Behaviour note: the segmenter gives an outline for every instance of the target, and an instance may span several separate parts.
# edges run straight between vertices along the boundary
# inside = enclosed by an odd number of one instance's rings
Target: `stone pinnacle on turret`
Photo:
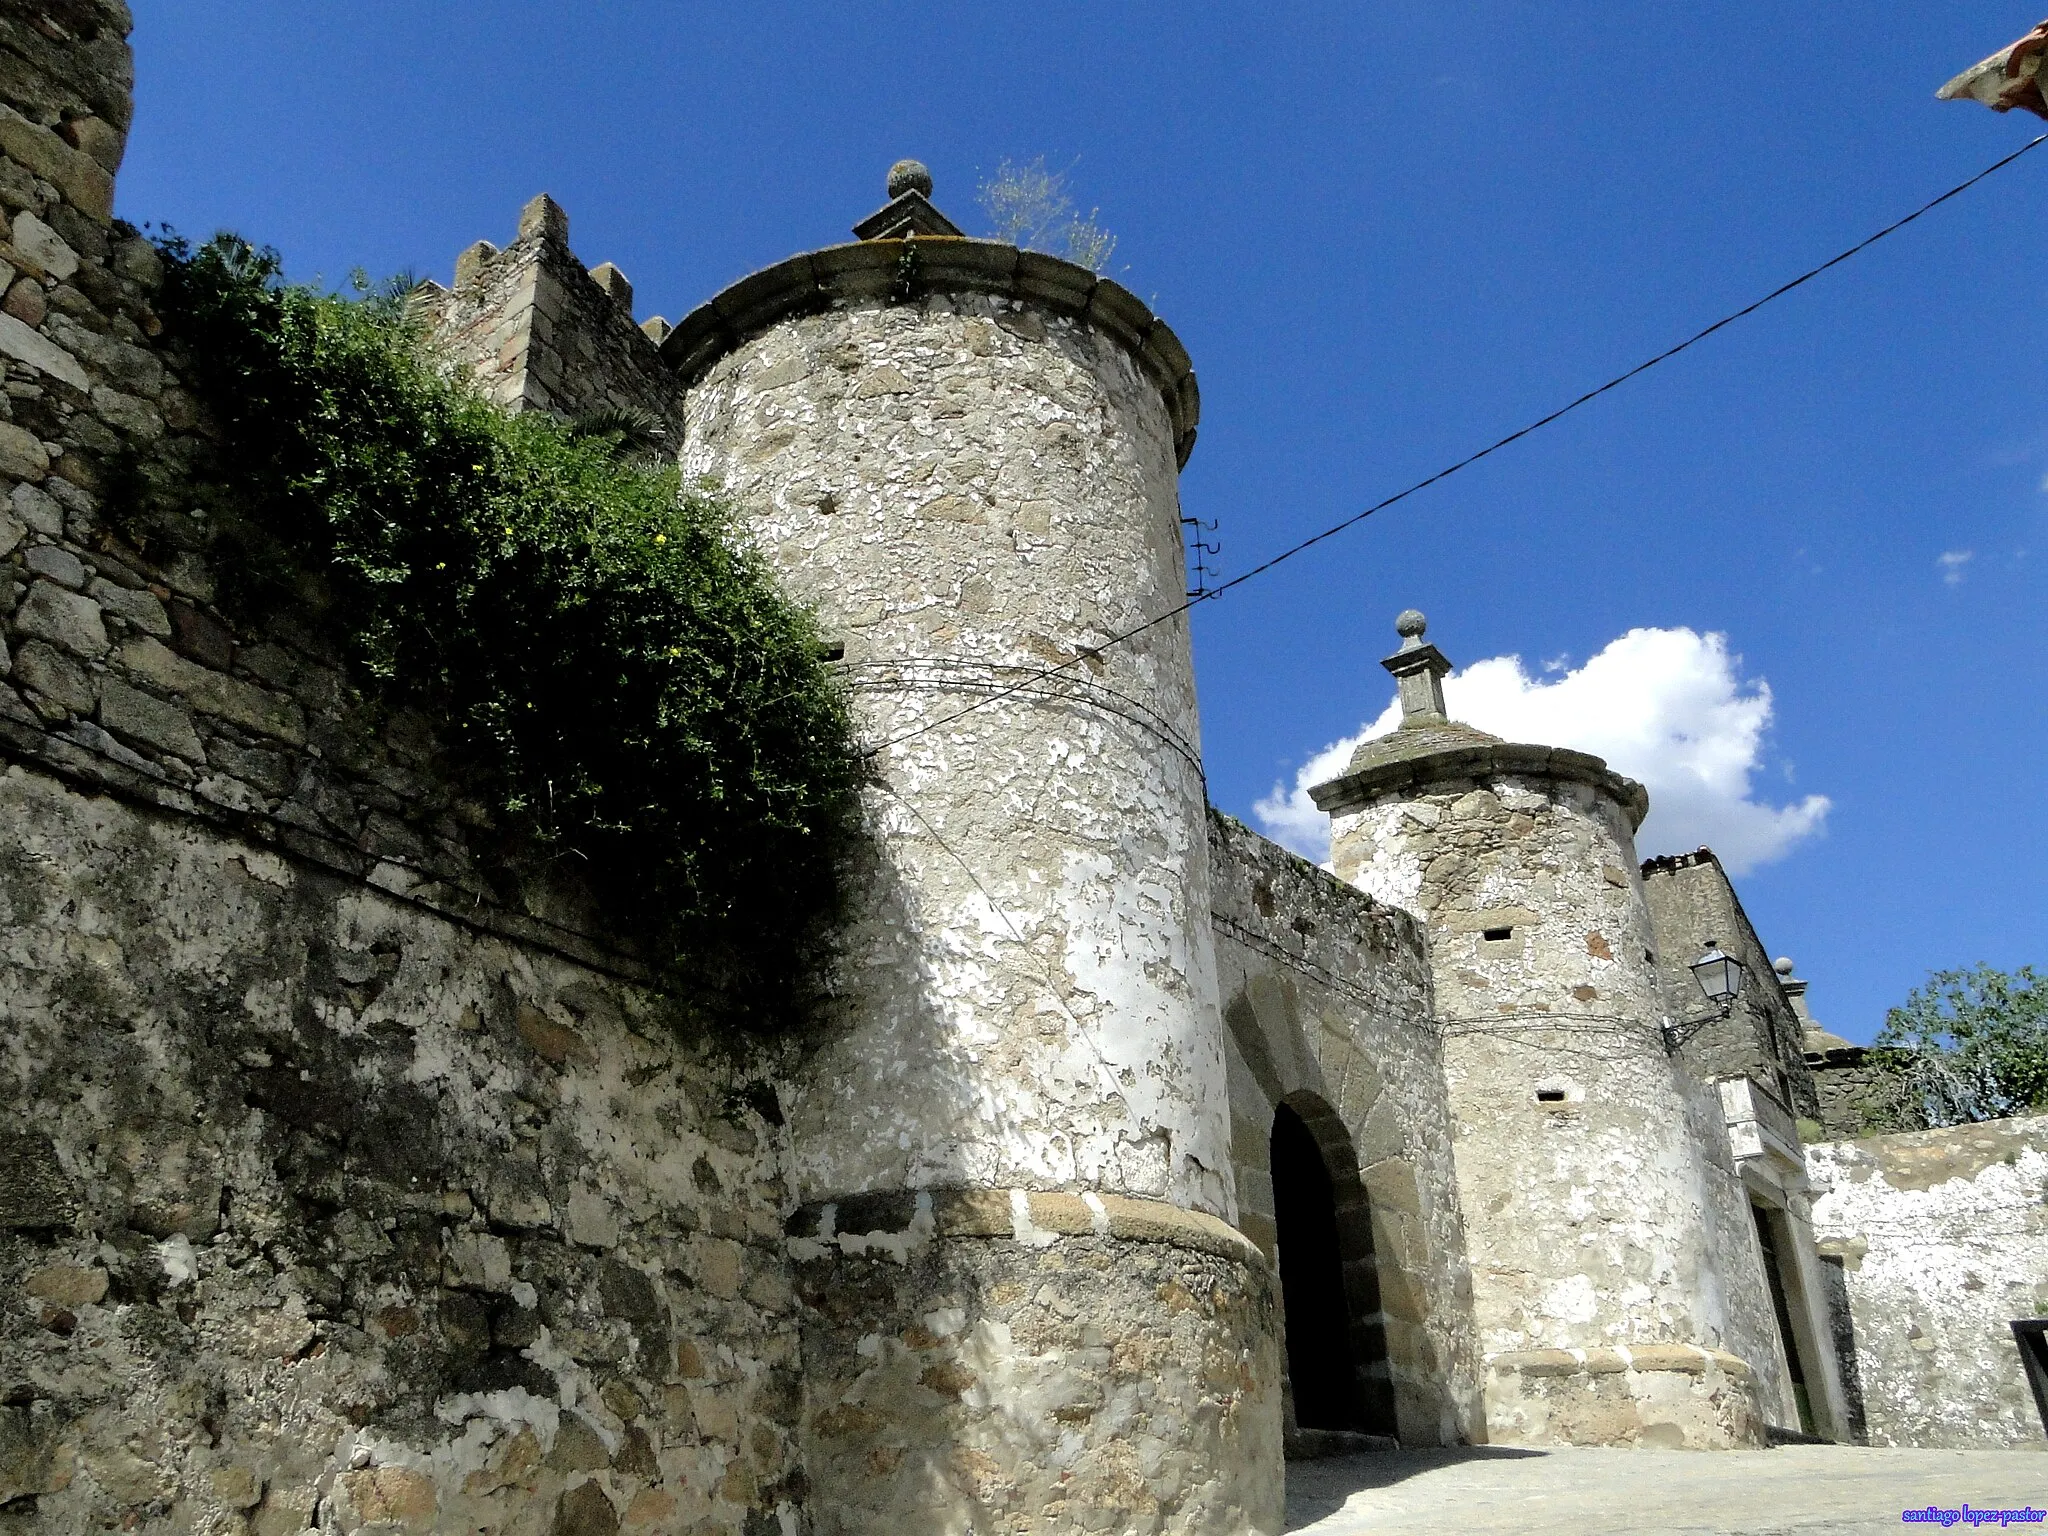
[[[887,174],[886,187],[887,195],[892,199],[902,196],[906,191],[914,191],[928,199],[933,195],[933,179],[927,167],[919,160],[907,158],[893,163]]]
[[[1398,682],[1404,724],[1441,722],[1447,718],[1442,679],[1453,667],[1435,645],[1423,643],[1428,621],[1420,611],[1409,608],[1396,618],[1396,628],[1404,642],[1395,654],[1381,662]]]
[[[1785,995],[1805,1031],[1825,1033],[1811,1015],[1805,999],[1809,982],[1796,976],[1794,963],[1790,957],[1778,957],[1772,965]],[[1811,1050],[1816,1048],[1810,1041],[1805,1048]]]
[[[905,158],[892,164],[885,179],[889,203],[854,226],[852,231],[860,241],[922,237],[962,237],[963,232],[929,202],[934,183],[928,168],[918,160]]]

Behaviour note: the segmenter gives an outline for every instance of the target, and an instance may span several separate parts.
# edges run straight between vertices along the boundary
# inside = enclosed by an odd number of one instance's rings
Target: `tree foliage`
[[[1930,1126],[1953,1125],[2048,1110],[2048,979],[2027,966],[2009,974],[1982,963],[1970,969],[1935,972],[1898,1007],[1890,1010],[1876,1042],[1903,1079],[1910,1099],[1922,1106]]]
[[[859,761],[845,697],[827,670],[812,618],[781,595],[718,501],[684,492],[677,470],[646,453],[654,424],[621,416],[566,424],[539,413],[508,415],[426,356],[401,283],[340,296],[282,282],[277,254],[224,235],[198,249],[167,238],[163,310],[219,437],[206,462],[175,491],[201,503],[226,604],[250,622],[307,611],[334,641],[364,697],[383,707],[414,706],[436,717],[459,770],[513,838],[516,868],[548,863],[572,866],[672,977],[783,1005],[839,907],[839,868],[856,825]]]
[[[1107,270],[1116,245],[1116,236],[1098,224],[1098,208],[1080,216],[1067,185],[1067,172],[1049,170],[1042,155],[1027,162],[1000,161],[995,173],[980,183],[977,200],[991,223],[993,237],[1026,248],[1058,256],[1099,274]]]

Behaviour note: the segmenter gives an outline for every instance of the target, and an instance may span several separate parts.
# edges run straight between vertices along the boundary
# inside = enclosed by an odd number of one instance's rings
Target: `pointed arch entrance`
[[[1395,1437],[1397,1416],[1373,1246],[1371,1211],[1349,1135],[1337,1114],[1313,1094],[1294,1094],[1276,1106],[1271,1134],[1270,1159],[1290,1391],[1295,1426],[1304,1430],[1348,1430]]]

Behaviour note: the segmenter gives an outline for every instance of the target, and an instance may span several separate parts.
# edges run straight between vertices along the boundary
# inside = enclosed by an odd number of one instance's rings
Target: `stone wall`
[[[0,1520],[39,1530],[529,1527],[578,1536],[635,1526],[756,1532],[923,1507],[932,1473],[975,1510],[1045,1512],[1059,1494],[1074,1529],[1131,1513],[1173,1529],[1272,1528],[1280,1517],[1279,1401],[1271,1275],[1233,1230],[1225,1083],[1209,936],[1204,809],[1184,626],[1085,666],[1021,734],[1035,810],[966,783],[951,808],[913,793],[947,738],[890,764],[882,902],[850,951],[941,996],[974,994],[972,935],[1031,928],[992,994],[1016,1001],[922,1055],[889,1034],[865,1085],[824,1049],[804,1071],[686,1033],[571,888],[510,888],[487,868],[491,828],[446,769],[427,720],[367,716],[314,633],[240,633],[215,604],[207,527],[181,508],[165,527],[113,523],[102,494],[124,457],[171,485],[208,434],[150,306],[161,273],[147,244],[108,217],[125,100],[125,12],[112,4],[0,22],[26,116],[0,119],[0,198],[11,199],[0,435],[0,766],[6,790],[5,1108],[0,1113],[0,1280],[16,1300],[0,1329]],[[908,535],[868,575],[873,595],[910,578],[872,635],[909,662],[977,623],[1004,631],[965,690],[1151,611],[1181,583],[1173,475],[1194,431],[1186,356],[1122,289],[1053,263],[1082,306],[931,302],[811,321],[797,349],[818,371],[800,399],[857,417],[824,442],[824,503],[764,493],[764,544],[782,558],[774,518],[888,511]],[[615,274],[574,263],[558,208],[537,202],[511,252],[471,251],[452,294],[425,293],[447,345],[512,408],[638,407],[676,424],[674,385]],[[925,1248],[837,1225],[838,1200],[906,1151],[966,1175],[1083,1189],[985,1191],[1011,1218],[940,1221]],[[744,366],[702,381],[704,441],[736,440],[759,467],[793,436]],[[1050,857],[1051,927],[989,889],[967,818],[990,813]],[[981,1079],[945,1108],[1023,1128],[978,1140],[944,1120],[908,1146],[862,1116]],[[911,670],[870,689],[949,709],[959,678]],[[981,458],[990,411],[1021,411],[1033,436],[1003,463]],[[1067,932],[1062,985],[1045,985],[1042,941]],[[904,397],[958,363],[954,378],[915,409]]]
[[[1159,392],[1117,338],[1041,303],[939,291],[898,303],[875,297],[820,312],[808,257],[739,284],[759,311],[777,274],[799,293],[796,313],[735,344],[688,393],[687,476],[713,476],[746,512],[751,536],[843,650],[847,676],[875,757],[870,809],[879,849],[848,927],[837,1041],[792,1100],[804,1199],[903,1187],[1092,1188],[1154,1198],[1232,1218],[1226,1089],[1208,927],[1206,813],[1189,642],[1183,620],[1096,655],[1085,648],[1172,605],[1183,585],[1172,427]],[[1061,661],[1074,665],[1041,682],[1031,675]],[[995,707],[972,706],[1018,683]]]
[[[266,634],[238,634],[220,607],[206,557],[211,533],[199,512],[179,507],[141,527],[111,516],[105,489],[122,463],[138,463],[173,482],[209,433],[152,306],[163,272],[152,246],[109,213],[127,113],[126,9],[82,4],[0,22],[0,57],[9,103],[0,107],[0,205],[12,221],[0,264],[8,283],[0,320],[0,751],[76,783],[191,816],[451,912],[474,914],[504,931],[597,957],[611,953],[602,925],[566,887],[507,890],[486,867],[493,834],[444,766],[429,721],[414,713],[383,721],[366,708],[321,637],[297,631],[288,617]]]
[[[676,1036],[660,1001],[618,977],[540,946],[517,943],[197,821],[77,789],[18,764],[0,776],[0,1026],[7,1107],[0,1125],[0,1382],[0,1520],[51,1533],[126,1528],[260,1532],[470,1528],[536,1519],[582,1533],[643,1524],[738,1531],[802,1498],[795,1462],[798,1344],[781,1228],[785,1143],[771,1091]]]
[[[1270,1258],[1276,1251],[1269,1149],[1276,1107],[1285,1102],[1317,1131],[1340,1198],[1340,1235],[1346,1246],[1355,1361],[1381,1354],[1403,1445],[1455,1445],[1484,1439],[1470,1281],[1426,957],[1418,925],[1219,813],[1212,815],[1210,849],[1219,980],[1230,1037],[1231,1108],[1241,1227]]]
[[[1925,1105],[1905,1074],[1886,1065],[1880,1053],[1815,1030],[1808,1041],[1822,1048],[1807,1051],[1807,1066],[1816,1089],[1817,1119],[1827,1139],[1852,1140],[1893,1129],[1925,1129]]]
[[[157,339],[155,254],[110,212],[128,110],[124,7],[75,1],[0,11],[0,268],[0,1082],[0,1527],[11,1530],[355,1531],[529,1524],[585,1534],[638,1525],[760,1531],[799,1509],[796,1312],[782,1237],[788,1141],[764,1067],[685,1036],[571,892],[494,888],[471,851],[481,821],[442,771],[425,721],[404,717],[370,730],[336,664],[305,634],[238,634],[214,604],[205,526],[113,527],[103,493],[124,455],[173,474],[205,426]]]
[[[1057,1481],[1072,1488],[1042,1528],[1091,1530],[1119,1505],[1153,1530],[1274,1529],[1280,1517],[1280,1410],[1267,1265],[1247,1242],[1201,1250],[1140,1237],[1234,1218],[1223,1041],[1211,946],[1206,814],[1188,633],[1181,620],[1098,652],[1103,641],[1174,605],[1183,590],[1176,457],[1193,429],[1181,396],[1153,371],[1179,344],[1133,297],[1082,269],[990,241],[885,239],[799,256],[739,282],[679,326],[663,355],[687,361],[685,475],[715,479],[745,512],[751,537],[838,644],[873,758],[868,807],[877,838],[846,927],[829,1040],[792,1080],[788,1097],[805,1259],[806,1454],[817,1508],[864,1529],[920,1525],[935,1502],[995,1522],[1032,1519]],[[947,1214],[987,1207],[1013,1214],[1003,1241]],[[1089,1220],[1070,1234],[1038,1215],[1046,1201]]]
[[[804,1448],[816,1536],[857,1536],[896,1531],[1102,1531],[1278,1533],[1283,1496],[1275,1292],[1265,1262],[1241,1234],[1210,1215],[1113,1195],[954,1190],[864,1196],[805,1208],[790,1223],[803,1307]]]
[[[1815,1231],[1823,1254],[1839,1262],[1849,1316],[1836,1330],[1853,1341],[1855,1383],[1870,1443],[1881,1445],[1960,1446],[2006,1445],[2040,1449],[2047,1443],[2008,1324],[2010,1320],[2048,1315],[2048,1117],[2032,1117],[1809,1146]]]
[[[541,194],[522,209],[516,242],[502,251],[480,240],[457,259],[452,290],[426,282],[413,300],[432,325],[435,345],[450,361],[473,370],[489,397],[510,410],[539,409],[570,417],[608,408],[646,412],[669,432],[669,452],[679,446],[682,389],[660,357],[657,344],[668,331],[660,318],[635,326],[631,283],[610,262],[587,270],[568,248],[569,216],[551,198]]]

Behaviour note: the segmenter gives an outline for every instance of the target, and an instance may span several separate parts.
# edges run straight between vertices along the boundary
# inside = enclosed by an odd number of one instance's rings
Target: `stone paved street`
[[[1588,1448],[1541,1452],[1496,1448],[1405,1452],[1288,1465],[1288,1531],[1325,1536],[1429,1527],[1451,1532],[1584,1533],[1615,1532],[1824,1536],[1899,1530],[1906,1507],[2048,1507],[2048,1454],[2029,1451],[1902,1450],[1816,1446],[1714,1453]],[[2048,1531],[2048,1523],[2012,1528]]]

